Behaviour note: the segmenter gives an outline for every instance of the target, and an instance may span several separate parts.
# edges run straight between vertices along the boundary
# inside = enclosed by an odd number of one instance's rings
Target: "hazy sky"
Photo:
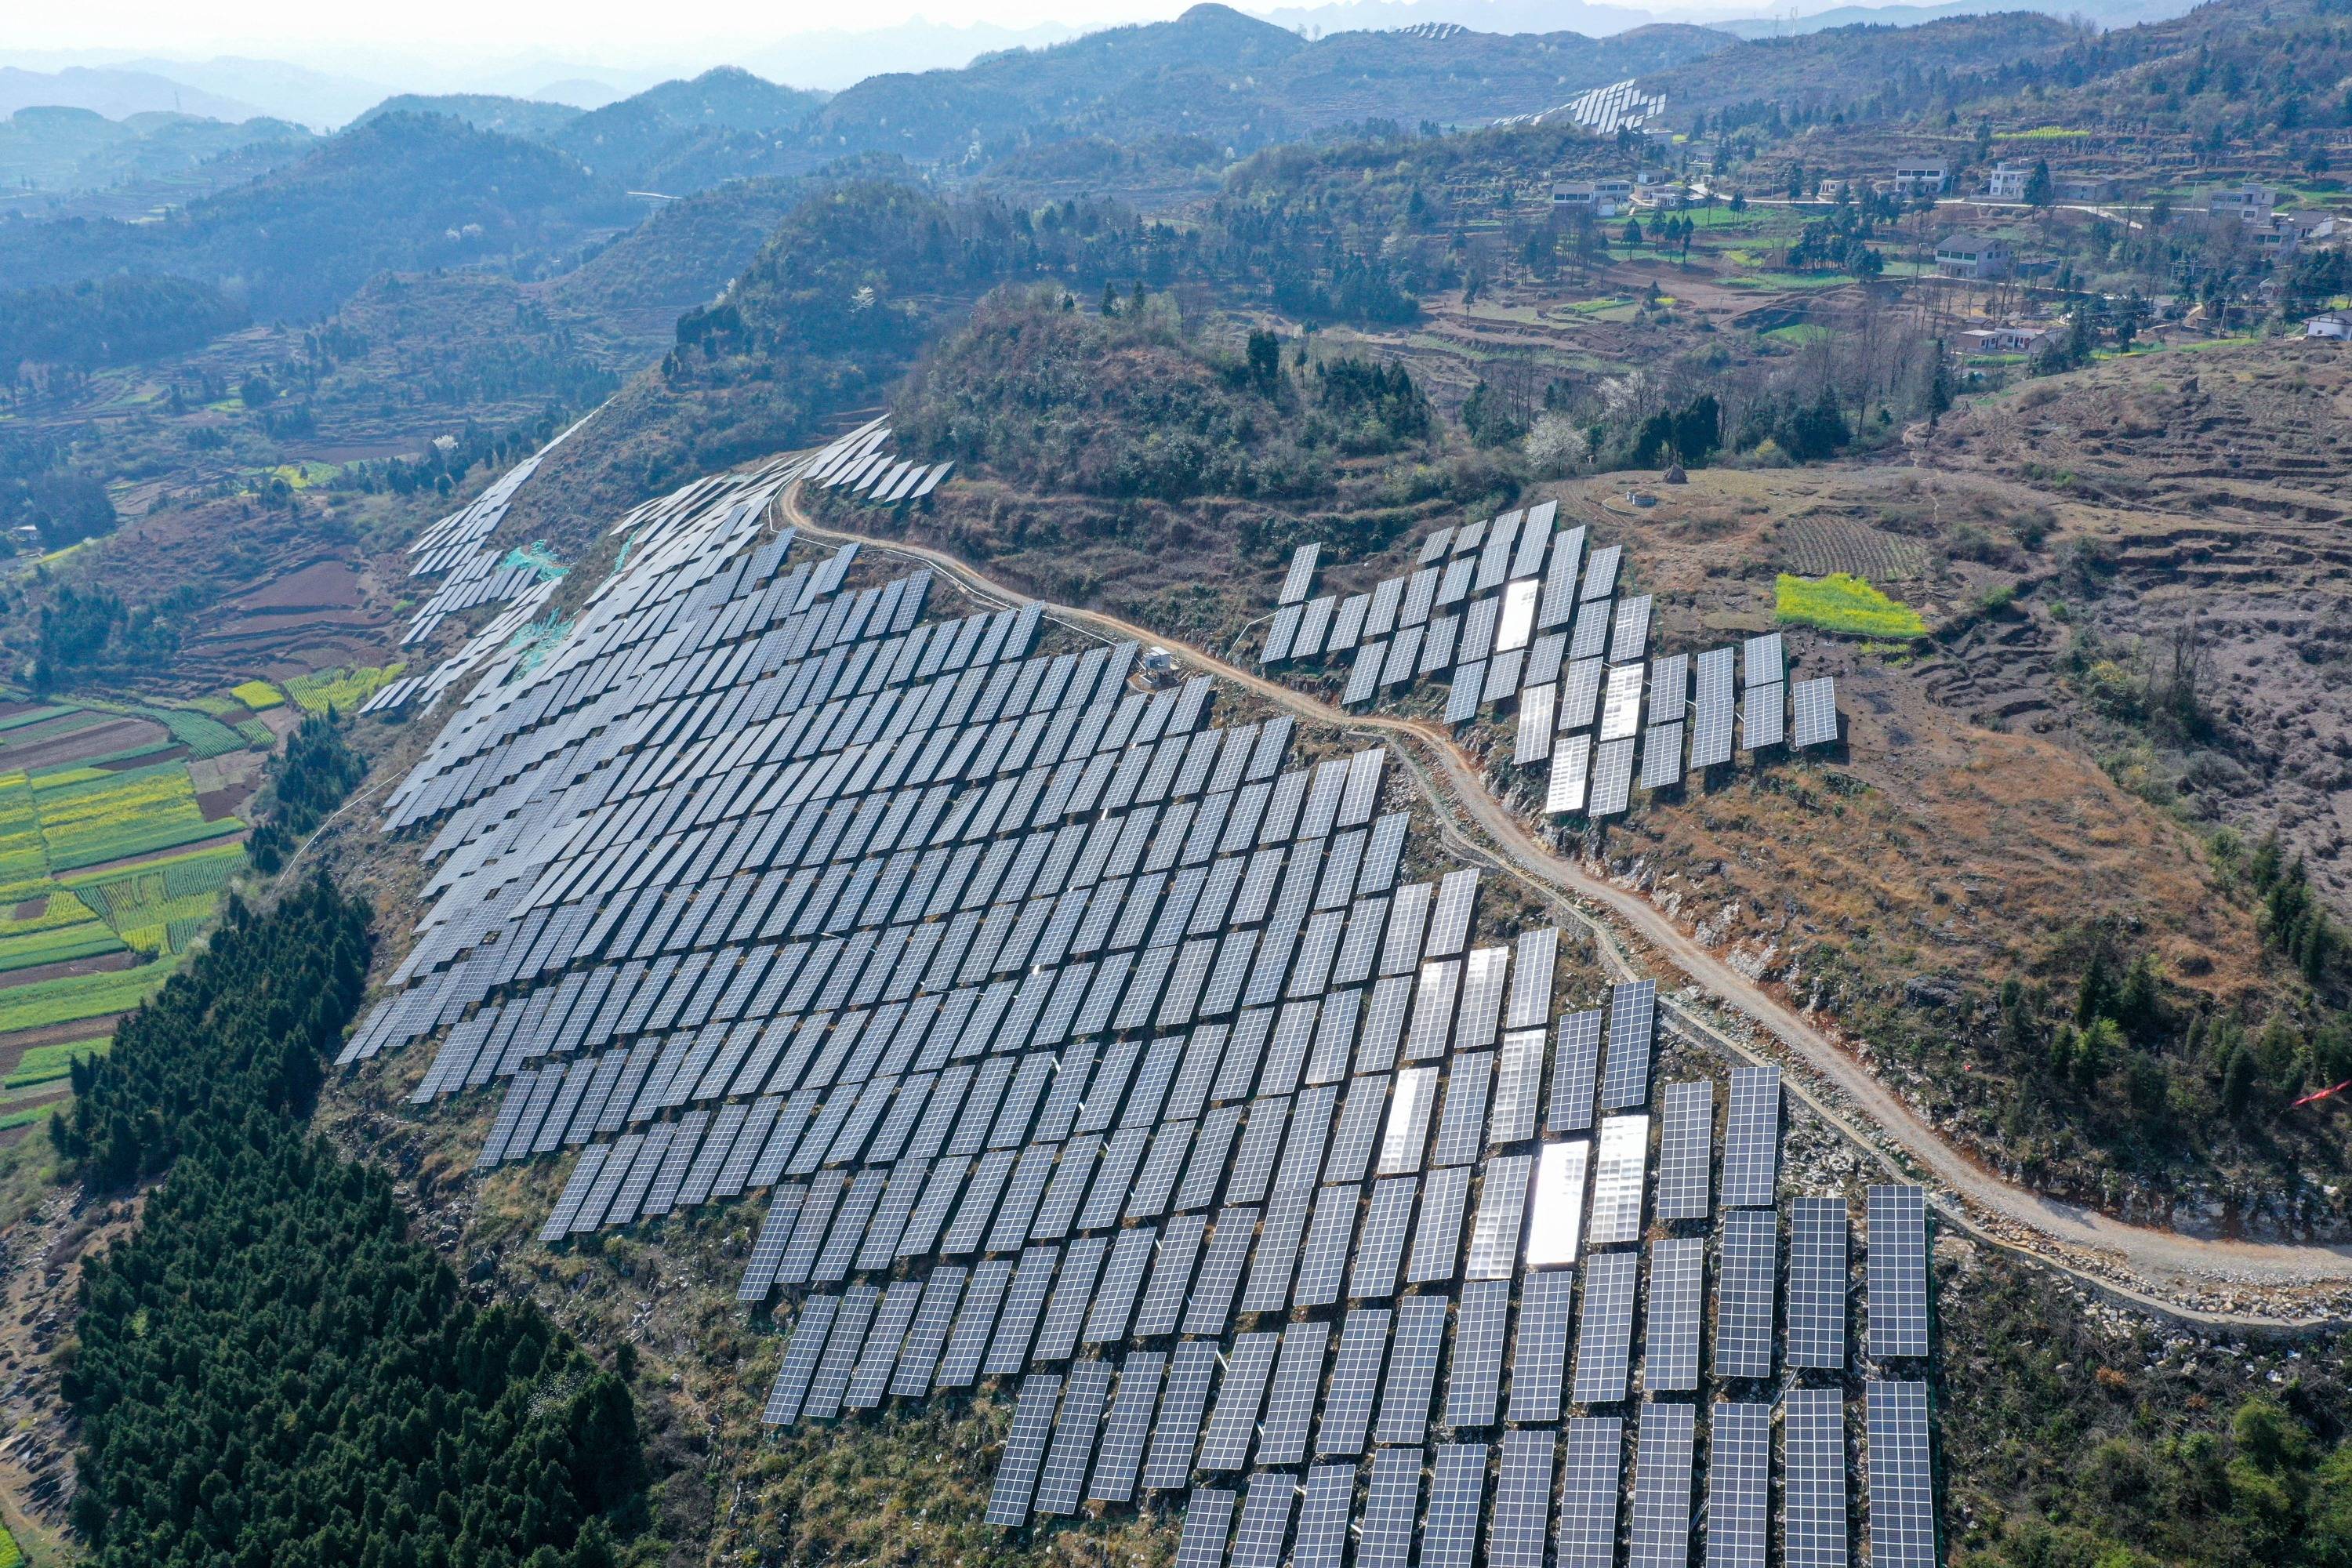
[[[0,57],[31,51],[77,50],[184,55],[235,54],[282,58],[357,51],[344,68],[364,64],[364,50],[382,48],[390,56],[539,53],[625,66],[649,54],[663,58],[773,43],[794,33],[839,29],[863,31],[920,17],[953,26],[984,22],[1020,28],[1054,21],[1082,26],[1175,16],[1186,0],[866,0],[858,5],[816,4],[809,0],[724,0],[690,6],[647,5],[641,0],[409,0],[399,6],[318,3],[314,0],[231,0],[226,5],[188,4],[186,0],[79,0],[68,5],[20,1],[0,6]]]

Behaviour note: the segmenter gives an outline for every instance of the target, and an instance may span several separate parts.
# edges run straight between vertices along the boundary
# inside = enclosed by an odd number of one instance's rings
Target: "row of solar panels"
[[[1260,1472],[1241,1494],[1225,1488],[1196,1487],[1188,1497],[1175,1568],[1339,1568],[1351,1539],[1358,1568],[1467,1568],[1479,1560],[1494,1568],[1615,1568],[1622,1541],[1631,1568],[1687,1568],[1698,1532],[1708,1568],[1763,1568],[1770,1537],[1771,1405],[1718,1401],[1708,1413],[1704,1511],[1694,1510],[1697,1412],[1685,1404],[1644,1405],[1635,1421],[1631,1508],[1627,1508],[1623,1417],[1580,1417],[1560,1429],[1528,1427],[1507,1432],[1499,1447],[1463,1442],[1379,1449],[1368,1469],[1354,1463]],[[1923,1382],[1873,1381],[1864,1389],[1870,1560],[1875,1568],[1931,1568],[1937,1561],[1927,1389]],[[1791,1389],[1782,1400],[1782,1561],[1792,1568],[1845,1568],[1851,1562],[1845,1409],[1835,1391]],[[991,1505],[1000,1523],[1025,1514],[1024,1489],[1042,1513],[1074,1511],[1084,1468],[1055,1420],[1056,1401],[1086,1426],[1093,1392],[1045,1375],[1024,1386],[1013,1423],[1024,1461]]]

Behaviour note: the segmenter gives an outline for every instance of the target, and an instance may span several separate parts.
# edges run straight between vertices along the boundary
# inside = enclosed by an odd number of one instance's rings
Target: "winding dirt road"
[[[1654,960],[1649,971],[1678,970],[1714,1001],[1743,1016],[1785,1051],[1793,1091],[1886,1164],[1936,1187],[1988,1240],[2032,1255],[2103,1289],[2190,1320],[2219,1325],[2305,1327],[2341,1321],[2333,1306],[2352,1281],[2352,1248],[2198,1237],[2137,1226],[2019,1188],[1987,1171],[1945,1140],[1844,1047],[1683,931],[1643,896],[1607,880],[1544,843],[1488,792],[1477,764],[1435,723],[1383,715],[1351,713],[1142,626],[1094,610],[1048,604],[1055,619],[1110,636],[1169,647],[1191,662],[1315,724],[1402,740],[1399,755],[1435,806],[1443,837],[1474,859],[1517,878],[1592,934],[1601,952],[1621,973],[1641,973],[1620,938],[1633,936]],[[783,517],[804,533],[921,561],[982,600],[1009,605],[1028,599],[944,552],[914,543],[879,540],[816,523],[802,509],[797,480],[778,500]],[[1696,1011],[1666,1003],[1674,1025],[1732,1053],[1756,1059],[1780,1059],[1737,1040]]]

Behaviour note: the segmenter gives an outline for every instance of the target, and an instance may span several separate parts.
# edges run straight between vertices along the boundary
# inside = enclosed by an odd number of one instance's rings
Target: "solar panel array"
[[[447,724],[384,805],[386,828],[426,844],[425,910],[407,954],[345,1051],[349,1060],[437,1039],[418,1103],[484,1088],[499,1099],[481,1164],[577,1154],[541,1235],[549,1241],[750,1196],[761,1211],[737,1297],[789,1327],[764,1412],[772,1425],[829,1419],[1002,1377],[1018,1391],[987,1512],[1000,1525],[1189,1491],[1180,1563],[1437,1563],[1610,1561],[1618,1527],[1624,1423],[1579,1407],[1700,1389],[1707,1247],[1696,1233],[1642,1243],[1648,1189],[1655,985],[1618,985],[1605,1008],[1559,1009],[1556,932],[1494,944],[1475,931],[1475,872],[1399,886],[1409,818],[1382,809],[1383,752],[1288,768],[1289,721],[1216,725],[1208,681],[1142,682],[1136,648],[1048,633],[1037,605],[943,613],[929,580],[767,531],[767,502],[794,479],[858,487],[880,458],[870,428],[821,453],[694,485],[630,514],[625,560],[562,635],[524,657],[492,647],[432,691],[468,683]],[[1315,554],[1294,558],[1296,626],[1393,638],[1406,613],[1498,668],[1541,668],[1545,698],[1594,723],[1604,665],[1562,669],[1578,606],[1610,606],[1618,561],[1538,511],[1451,531],[1414,576],[1349,606],[1310,597]],[[1691,1531],[1697,1405],[1653,1399],[1634,1408],[1633,1532],[1642,1561],[1666,1561]],[[1663,1097],[1657,1218],[1703,1225],[1712,1180],[1713,1090],[1685,1082]],[[1726,1376],[1730,1292],[1772,1356],[1771,1211],[1727,1208],[1712,1376]],[[1778,1129],[1734,1083],[1722,1196],[1770,1200]],[[1728,1249],[1749,1215],[1766,1221],[1761,1304]]]

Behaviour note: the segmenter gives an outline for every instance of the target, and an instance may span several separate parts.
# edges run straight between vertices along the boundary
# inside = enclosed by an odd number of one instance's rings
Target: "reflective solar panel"
[[[909,1329],[888,1387],[893,1396],[921,1397],[929,1394],[968,1274],[961,1267],[943,1266],[935,1269],[924,1283],[919,1308]]]
[[[1606,665],[1604,660],[1597,657],[1577,658],[1570,662],[1562,676],[1556,717],[1557,727],[1562,733],[1590,730],[1596,721]]]
[[[1435,902],[1431,914],[1423,951],[1427,957],[1445,957],[1461,952],[1466,942],[1479,878],[1476,868],[1466,868],[1448,873],[1440,882]]]
[[[1306,600],[1310,590],[1321,552],[1321,543],[1310,542],[1297,546],[1291,558],[1277,599],[1277,604],[1289,605]]]
[[[1586,815],[1595,817],[1622,815],[1629,808],[1634,758],[1634,742],[1629,738],[1605,742],[1596,747],[1591,766],[1591,784],[1587,795]]]
[[[1636,1252],[1594,1254],[1586,1260],[1583,1299],[1580,1309],[1572,1397],[1577,1404],[1612,1403],[1624,1398],[1629,1373],[1634,1298],[1640,1261]]]
[[[992,1375],[1018,1373],[1029,1363],[1029,1351],[1059,1257],[1059,1248],[1049,1244],[1027,1247],[1007,1289],[982,1370]]]
[[[1484,1444],[1448,1443],[1437,1446],[1433,1458],[1429,1502],[1423,1521],[1420,1559],[1421,1568],[1470,1568],[1475,1546],[1490,1449]]]
[[[1218,1343],[1210,1340],[1187,1340],[1175,1347],[1143,1471],[1142,1485],[1148,1489],[1161,1490],[1183,1487],[1189,1480],[1211,1384],[1218,1363]]]
[[[1580,597],[1585,601],[1607,596],[1614,592],[1622,552],[1621,545],[1608,544],[1591,549],[1580,590]]]
[[[1790,1568],[1847,1568],[1850,1559],[1843,1397],[1840,1389],[1791,1387],[1783,1397],[1784,1560]]]
[[[1873,1381],[1865,1384],[1871,1552],[1874,1568],[1932,1568],[1937,1560],[1927,1386],[1923,1381]]]
[[[1643,735],[1639,780],[1641,787],[1653,790],[1667,788],[1679,784],[1684,776],[1684,725],[1678,721],[1653,725]]]
[[[823,1354],[819,1359],[803,1410],[803,1415],[828,1420],[838,1414],[853,1372],[856,1360],[882,1295],[877,1288],[863,1285],[851,1287],[843,1293]]]
[[[1306,1459],[1308,1432],[1320,1384],[1331,1325],[1322,1322],[1293,1322],[1284,1330],[1275,1373],[1269,1388],[1255,1461],[1260,1466],[1295,1465]]]
[[[1641,1234],[1649,1120],[1644,1114],[1607,1117],[1601,1125],[1595,1163],[1594,1193],[1591,1221],[1585,1233],[1588,1246],[1604,1246],[1636,1240]]]
[[[1705,1242],[1699,1237],[1660,1239],[1651,1244],[1651,1266],[1644,1338],[1643,1386],[1649,1393],[1694,1391],[1697,1387]]]
[[[1722,1201],[1726,1207],[1771,1206],[1777,1200],[1777,1172],[1780,1138],[1780,1079],[1778,1067],[1734,1068],[1732,1075],[1723,1169]]]
[[[1585,1140],[1544,1144],[1538,1154],[1526,1248],[1526,1261],[1530,1268],[1558,1268],[1574,1263],[1580,1249],[1584,1192],[1590,1146]]]
[[[1323,1465],[1309,1470],[1300,1505],[1291,1560],[1293,1568],[1339,1568],[1347,1539],[1349,1509],[1353,1500],[1356,1470],[1353,1465]]]
[[[1769,1209],[1727,1209],[1723,1215],[1717,1283],[1717,1310],[1712,1366],[1717,1378],[1767,1378],[1772,1373],[1774,1314],[1779,1248],[1776,1214]]]
[[[1670,1083],[1664,1087],[1656,1216],[1664,1220],[1705,1219],[1710,1212],[1709,1191],[1713,1134],[1713,1083],[1707,1079]]]
[[[1846,1303],[1848,1289],[1848,1220],[1844,1200],[1834,1197],[1798,1196],[1791,1201],[1787,1343],[1790,1366],[1840,1371],[1845,1366]]]
[[[1534,1155],[1499,1155],[1486,1162],[1480,1185],[1480,1202],[1473,1226],[1465,1278],[1475,1281],[1507,1281],[1516,1272],[1522,1234],[1528,1211],[1529,1189],[1536,1163]]]
[[[1617,984],[1612,992],[1607,1061],[1601,1091],[1601,1107],[1607,1111],[1638,1108],[1647,1102],[1650,1063],[1654,1042],[1656,983],[1650,979]]]
[[[1748,638],[1744,646],[1742,684],[1749,688],[1782,682],[1785,679],[1786,664],[1783,634],[1777,631]]]
[[[1555,1028],[1551,1089],[1546,1114],[1546,1131],[1555,1134],[1589,1130],[1593,1122],[1604,1013],[1595,1008],[1561,1016]]]
[[[1928,1356],[1927,1224],[1924,1190],[1911,1185],[1873,1185],[1867,1191],[1867,1277],[1870,1354],[1876,1360]]]
[[[1014,1272],[1012,1260],[992,1259],[975,1264],[936,1377],[936,1386],[942,1388],[968,1386],[977,1376],[993,1332],[997,1312]]]
[[[1357,1568],[1405,1568],[1412,1541],[1423,1456],[1420,1448],[1391,1447],[1380,1449],[1374,1456],[1358,1540],[1356,1558]]]
[[[1297,1478],[1289,1474],[1268,1472],[1251,1476],[1245,1493],[1230,1560],[1233,1568],[1276,1568],[1282,1560],[1297,1492]]]
[[[1612,665],[1641,660],[1646,656],[1654,600],[1650,595],[1629,596],[1619,601],[1608,658]]]
[[[1601,715],[1596,739],[1603,743],[1631,741],[1639,730],[1645,668],[1639,663],[1613,664],[1607,669]]]
[[[1633,1519],[1628,1562],[1637,1568],[1687,1568],[1691,1516],[1692,1469],[1695,1446],[1695,1412],[1688,1405],[1643,1405],[1637,1426]]]
[[[868,1409],[880,1403],[887,1392],[888,1380],[921,1298],[922,1281],[910,1279],[891,1283],[878,1307],[842,1401],[845,1409]]]
[[[1567,1453],[1559,1522],[1557,1533],[1557,1561],[1560,1568],[1613,1568],[1622,1485],[1622,1419],[1615,1416],[1577,1418],[1567,1428]]]
[[[1713,1405],[1709,1422],[1709,1446],[1705,1563],[1707,1568],[1765,1568],[1769,1537],[1769,1468],[1772,1410],[1768,1404],[1718,1402]]]
[[[1393,1295],[1418,1187],[1417,1179],[1410,1175],[1376,1181],[1354,1253],[1347,1290],[1351,1299],[1376,1300]]]
[[[1548,759],[1553,742],[1557,693],[1555,687],[1546,685],[1529,688],[1523,695],[1517,720],[1513,763],[1525,767]]]
[[[1794,716],[1790,731],[1790,744],[1799,749],[1832,744],[1838,739],[1838,721],[1833,679],[1820,678],[1794,683],[1790,689]]]
[[[1407,1280],[1414,1284],[1450,1281],[1459,1277],[1461,1234],[1472,1173],[1469,1166],[1453,1166],[1428,1172],[1422,1187],[1419,1216],[1407,1268]]]
[[[1780,683],[1751,685],[1746,689],[1741,705],[1741,748],[1750,752],[1782,743],[1785,737],[1785,689]]]
[[[1734,710],[1734,649],[1725,647],[1703,651],[1696,659],[1696,698],[1692,719],[1690,765],[1696,770],[1729,763],[1733,749],[1732,724]]]

